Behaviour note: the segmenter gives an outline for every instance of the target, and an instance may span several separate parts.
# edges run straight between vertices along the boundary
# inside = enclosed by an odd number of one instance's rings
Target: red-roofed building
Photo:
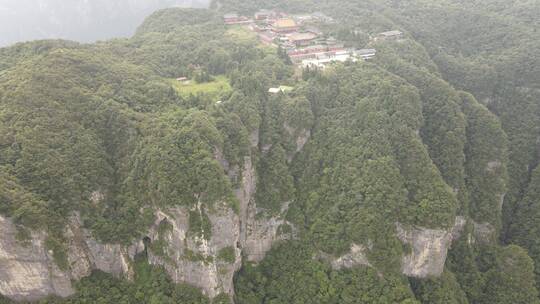
[[[293,33],[288,37],[289,41],[297,46],[304,46],[309,45],[312,41],[318,37],[316,34],[310,33]]]
[[[223,16],[224,22],[225,24],[230,25],[239,24],[243,24],[250,23],[250,21],[247,17],[243,16],[240,16],[234,13],[230,13],[232,14],[227,14]]]
[[[272,26],[272,30],[277,33],[291,33],[297,31],[299,28],[295,21],[293,19],[287,18],[284,18],[276,20]]]

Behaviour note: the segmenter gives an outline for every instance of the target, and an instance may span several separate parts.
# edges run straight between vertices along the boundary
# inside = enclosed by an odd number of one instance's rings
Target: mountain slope
[[[238,39],[240,29],[223,26],[220,13],[236,8],[250,12],[258,7],[256,2],[220,1],[215,10],[170,9],[156,12],[143,23],[132,38],[85,45],[63,41],[38,41],[0,49],[0,227],[5,233],[0,242],[0,293],[14,300],[37,300],[53,294],[68,299],[45,299],[44,303],[124,302],[129,303],[332,303],[441,303],[539,303],[534,277],[537,254],[536,214],[537,114],[533,69],[520,69],[536,58],[525,54],[505,57],[507,49],[533,43],[519,33],[530,33],[531,18],[501,4],[484,10],[480,4],[446,1],[426,6],[423,1],[375,2],[292,1],[265,3],[291,11],[323,10],[336,19],[336,26],[324,29],[349,44],[377,48],[374,61],[338,64],[323,71],[297,70],[280,57],[279,51],[261,44],[253,37]],[[483,32],[470,32],[461,20],[477,16],[489,24],[512,23],[508,44],[492,46]],[[366,35],[397,28],[406,31],[404,40],[371,42],[351,33],[361,31]],[[457,28],[477,37],[478,47],[468,48]],[[485,75],[499,79],[501,91],[481,85]],[[268,87],[291,85],[294,91],[286,94],[268,94]],[[440,24],[440,12],[447,12],[450,22]],[[193,81],[187,85],[174,80],[183,75]],[[499,10],[518,15],[503,20]],[[189,94],[189,86],[198,86],[200,94]],[[419,23],[418,17],[433,27],[430,31]]]

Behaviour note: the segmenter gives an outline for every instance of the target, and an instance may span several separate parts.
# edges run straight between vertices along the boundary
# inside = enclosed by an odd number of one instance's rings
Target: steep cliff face
[[[116,244],[103,244],[94,239],[88,231],[82,228],[82,224],[78,215],[73,215],[65,234],[68,241],[68,260],[70,268],[70,275],[74,280],[78,280],[91,274],[92,270],[96,269],[105,272],[110,273],[118,277],[132,278],[133,272],[130,262],[130,256],[133,257],[134,247],[127,248]]]
[[[204,294],[212,298],[222,293],[232,295],[234,291],[233,280],[234,273],[240,268],[243,256],[249,261],[260,262],[275,242],[290,236],[286,234],[279,234],[278,228],[287,222],[279,216],[269,217],[257,216],[258,210],[254,198],[256,190],[257,179],[252,157],[246,156],[240,173],[242,181],[234,192],[239,203],[237,212],[225,205],[218,205],[212,210],[206,210],[210,221],[211,230],[210,239],[201,238],[190,234],[189,216],[190,210],[183,208],[177,208],[166,210],[161,210],[156,213],[156,221],[147,234],[152,243],[163,242],[163,250],[160,255],[153,249],[148,250],[148,256],[150,263],[164,266],[171,277],[175,282],[187,283],[202,289]],[[230,177],[238,176],[239,168],[232,168],[224,159],[221,153],[217,150],[216,157]],[[166,232],[160,232],[160,226],[164,221],[170,223],[173,228]],[[253,147],[258,146],[258,136],[255,132],[251,137]],[[224,260],[222,255],[225,250],[229,252],[228,260]],[[289,204],[283,203],[282,214],[286,212]]]
[[[465,224],[465,219],[462,217],[457,217],[453,229],[449,230],[428,229],[417,227],[406,227],[398,223],[396,225],[398,237],[403,243],[409,245],[411,250],[410,253],[404,255],[402,259],[402,273],[410,277],[423,278],[440,276],[443,272],[449,247],[454,239],[458,238]]]
[[[78,216],[73,216],[69,226],[66,230],[68,269],[63,270],[59,268],[45,245],[46,234],[42,233],[33,233],[30,239],[22,243],[16,239],[17,229],[9,219],[0,217],[0,231],[3,236],[0,240],[0,294],[15,300],[37,300],[50,295],[65,297],[74,293],[72,282],[90,275],[93,270],[100,270],[129,280],[133,275],[132,263],[137,254],[146,253],[151,264],[163,265],[171,277],[176,282],[188,283],[201,289],[210,299],[221,293],[233,294],[233,274],[241,266],[241,258],[239,246],[239,216],[230,208],[221,206],[208,215],[213,229],[209,240],[190,234],[189,223],[189,211],[185,207],[156,212],[156,223],[149,230],[146,238],[128,247],[110,244],[102,244],[91,237],[90,233],[82,228]],[[160,225],[165,221],[173,227],[170,231],[160,232]],[[161,248],[153,247],[151,242],[161,242]],[[224,250],[229,251],[227,259],[222,257]]]
[[[148,232],[148,238],[153,242],[164,241],[164,249],[161,255],[157,254],[151,249],[147,252],[150,263],[158,265],[164,265],[171,278],[176,282],[187,283],[202,289],[204,294],[212,298],[222,293],[234,294],[233,279],[234,273],[240,268],[243,256],[249,261],[260,262],[275,242],[290,236],[286,234],[279,234],[278,228],[287,222],[279,216],[271,217],[257,216],[258,210],[254,198],[257,180],[252,157],[246,156],[241,171],[241,182],[235,193],[239,203],[238,213],[224,205],[218,206],[213,210],[207,211],[212,229],[210,240],[190,235],[189,218],[189,211],[185,208],[177,208],[157,212],[155,223]],[[236,176],[238,168],[230,168],[228,163],[221,157],[221,153],[216,153],[217,158],[230,176]],[[172,229],[164,234],[159,232],[159,226],[164,220],[172,224]],[[225,250],[232,254],[228,260],[223,260],[222,254]],[[258,136],[252,135],[252,145],[256,146],[258,142]],[[286,212],[288,204],[284,203],[282,214]]]
[[[9,219],[0,217],[0,231],[4,237],[0,238],[0,279],[0,293],[15,300],[36,300],[49,295],[68,296],[74,293],[72,282],[88,276],[96,269],[127,279],[133,278],[132,264],[137,255],[145,254],[151,264],[164,266],[171,278],[178,283],[186,283],[200,288],[210,299],[222,293],[234,295],[233,276],[242,264],[242,256],[248,261],[260,262],[275,242],[292,237],[291,232],[284,234],[280,233],[281,225],[291,225],[283,218],[289,207],[289,202],[284,202],[279,216],[266,216],[257,206],[255,199],[257,177],[252,156],[246,156],[241,167],[230,168],[219,151],[215,156],[231,178],[240,175],[241,181],[234,193],[239,203],[237,211],[222,202],[210,208],[199,205],[192,208],[178,207],[155,211],[155,223],[148,230],[145,238],[129,246],[114,244],[103,244],[94,239],[89,231],[83,229],[80,217],[76,214],[71,217],[66,230],[68,270],[61,270],[55,263],[51,253],[45,247],[46,234],[34,233],[26,245],[16,240],[17,229]],[[398,238],[412,249],[402,257],[402,273],[408,276],[422,278],[438,276],[443,272],[448,250],[453,240],[459,238],[466,221],[464,217],[457,217],[453,229],[443,230],[409,227],[396,223]],[[360,265],[371,266],[366,254],[366,246],[353,244],[349,253],[338,257],[320,256],[335,269],[351,268]],[[193,233],[189,216],[203,212],[208,216],[211,231],[206,238],[204,230],[201,234]],[[310,138],[309,131],[302,131],[296,140],[298,153]],[[474,228],[475,235],[481,242],[487,232],[484,226],[476,224]],[[258,145],[257,136],[252,136],[252,148]]]
[[[165,211],[158,211],[155,225],[149,230],[148,237],[151,242],[164,241],[159,254],[151,245],[148,254],[150,264],[163,265],[171,277],[176,282],[188,283],[201,289],[210,299],[221,293],[233,294],[232,278],[235,271],[239,268],[241,260],[240,251],[237,247],[239,236],[239,224],[238,215],[231,209],[225,206],[219,206],[213,212],[209,212],[209,217],[212,228],[210,240],[190,233],[189,220],[189,211],[185,208],[176,208]],[[223,260],[219,254],[224,250],[229,250],[233,256],[231,260]],[[159,227],[165,220],[172,226],[169,232],[161,232]]]
[[[351,247],[350,252],[337,258],[330,260],[330,263],[333,269],[337,270],[350,268],[361,265],[367,266],[371,266],[367,258],[366,254],[366,250],[365,246],[354,244]]]
[[[241,216],[241,239],[242,251],[247,260],[251,262],[258,262],[262,260],[275,242],[292,238],[294,233],[293,225],[284,219],[291,202],[281,202],[281,207],[278,214],[270,215],[258,206],[255,199],[256,185],[257,185],[256,172],[252,158],[246,157],[242,179],[243,183],[241,188],[237,192],[237,196],[240,202]],[[310,130],[304,129],[296,131],[284,123],[284,128],[294,139],[296,145],[295,150],[290,152],[287,156],[288,163],[291,163],[295,155],[301,151],[310,138],[311,134]],[[251,135],[251,144],[253,149],[259,145],[259,135],[256,133]],[[269,152],[273,144],[266,144],[261,147],[262,154]],[[279,231],[282,226],[287,226],[291,228],[289,232]]]
[[[288,134],[294,138],[295,146],[296,144],[295,150],[290,152],[288,156],[288,161],[291,162],[295,154],[299,153],[304,147],[307,143],[311,137],[311,130],[307,129],[299,129],[297,130],[293,128],[286,123],[284,123],[284,128]]]
[[[217,204],[210,209],[199,205],[191,209],[179,207],[155,211],[155,223],[149,228],[144,239],[139,240],[130,246],[124,246],[116,244],[103,244],[93,238],[89,230],[85,230],[78,214],[72,215],[65,230],[68,269],[62,270],[57,266],[50,251],[45,248],[46,233],[33,233],[29,241],[22,243],[16,239],[17,229],[10,219],[0,217],[0,231],[3,236],[0,240],[0,293],[15,300],[35,300],[51,295],[65,297],[74,293],[72,282],[88,276],[96,269],[127,279],[133,278],[133,262],[137,256],[143,254],[147,256],[149,263],[164,266],[173,281],[192,285],[201,289],[205,295],[212,298],[222,293],[232,295],[234,291],[233,282],[234,273],[240,268],[242,261],[242,254],[250,261],[260,261],[271,248],[275,241],[283,239],[286,234],[278,234],[278,228],[287,222],[279,216],[272,217],[258,216],[258,211],[254,197],[256,189],[256,174],[251,155],[244,158],[242,169],[229,167],[228,163],[216,152],[216,158],[231,177],[241,174],[241,182],[235,191],[240,206],[236,211],[224,203]],[[194,233],[190,223],[190,216],[203,212],[208,215],[210,232]],[[283,204],[282,215],[287,211],[288,203]],[[253,145],[257,144],[255,137]],[[210,235],[209,239],[203,236]]]
[[[92,270],[96,269],[116,275],[130,277],[132,272],[128,256],[128,249],[117,245],[107,245],[101,244],[92,238],[89,232],[82,229],[78,216],[73,216],[69,226],[66,230],[68,269],[60,270],[51,253],[45,246],[46,234],[33,232],[30,239],[22,241],[16,238],[17,228],[8,218],[0,217],[0,260],[0,293],[15,300],[36,300],[51,295],[65,297],[74,293],[71,281],[80,279],[89,275]]]
[[[46,235],[41,233],[33,233],[31,239],[22,244],[16,237],[17,232],[16,228],[10,220],[0,216],[0,254],[0,293],[5,296],[17,300],[34,300],[42,298],[50,294],[54,294],[62,296],[70,296],[74,291],[71,285],[69,274],[60,270],[56,264],[51,254],[45,247],[45,239]]]
[[[280,235],[278,232],[279,227],[284,224],[289,224],[279,216],[257,218],[256,211],[256,206],[253,204],[248,207],[248,214],[245,235],[245,239],[242,245],[243,251],[248,261],[257,262],[262,260],[275,242],[290,237],[286,235]],[[286,203],[282,209],[284,214],[287,208],[287,204]]]

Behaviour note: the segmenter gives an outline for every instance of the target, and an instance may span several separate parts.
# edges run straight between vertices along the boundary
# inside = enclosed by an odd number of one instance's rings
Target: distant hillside
[[[101,40],[117,37],[126,37],[132,35],[135,29],[147,15],[158,9],[175,6],[184,7],[195,7],[199,8],[208,6],[210,0],[120,0],[116,1],[96,0],[91,1],[85,0],[64,1],[60,0],[2,0],[0,4],[0,47],[23,41],[42,39],[60,38],[86,42]]]

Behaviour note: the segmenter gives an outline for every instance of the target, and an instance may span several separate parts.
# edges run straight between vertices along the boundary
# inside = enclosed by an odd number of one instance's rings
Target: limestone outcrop
[[[46,244],[47,235],[43,233],[32,232],[28,240],[17,240],[17,229],[10,219],[0,217],[0,265],[0,293],[9,298],[16,300],[36,300],[51,295],[65,297],[74,293],[71,281],[78,280],[91,274],[92,270],[97,269],[119,276],[129,275],[131,270],[126,249],[118,245],[107,245],[101,244],[92,238],[89,232],[81,228],[80,221],[76,214],[71,219],[65,234],[68,243],[67,252],[68,265],[67,269],[60,269],[54,259],[51,251],[47,249]]]
[[[241,259],[240,250],[237,246],[239,239],[239,224],[238,215],[229,207],[222,205],[208,213],[212,229],[209,240],[192,233],[189,226],[189,210],[181,207],[169,209],[165,212],[159,210],[156,215],[156,221],[148,233],[148,237],[151,242],[161,241],[162,247],[158,250],[152,250],[153,246],[148,249],[148,259],[151,264],[163,265],[168,273],[175,282],[181,282],[190,284],[201,289],[203,293],[212,298],[222,293],[233,294],[233,276],[235,272],[241,266]],[[225,261],[220,258],[221,250],[228,250],[233,253],[234,257],[232,261]],[[160,232],[160,227],[163,223],[168,223],[171,227],[169,231]]]
[[[294,151],[291,151],[288,156],[288,161],[291,162],[294,156],[301,151],[307,143],[311,137],[311,130],[309,129],[296,129],[292,127],[288,124],[284,122],[284,128],[289,135],[293,138],[296,146]]]
[[[0,264],[0,293],[9,298],[16,300],[35,300],[40,299],[50,294],[62,296],[70,296],[74,291],[71,285],[70,274],[59,269],[54,260],[50,251],[46,249],[45,242],[46,235],[42,233],[32,233],[31,238],[23,242],[17,239],[17,227],[8,219],[0,216]]]
[[[130,258],[129,249],[117,244],[103,244],[94,239],[89,231],[83,229],[80,218],[76,213],[71,219],[65,234],[68,244],[68,259],[71,277],[75,280],[79,280],[91,274],[92,270],[100,270],[112,274],[117,277],[122,277],[131,278],[134,274],[130,262]]]
[[[46,233],[32,233],[30,240],[23,244],[16,239],[17,229],[10,219],[0,217],[0,232],[3,236],[0,240],[0,293],[15,300],[35,300],[51,295],[65,297],[74,293],[72,283],[90,275],[94,269],[129,279],[133,277],[133,262],[138,254],[146,254],[150,263],[163,266],[174,281],[190,284],[201,289],[204,294],[212,298],[221,293],[234,294],[233,275],[241,265],[242,253],[250,261],[260,261],[276,241],[291,236],[278,233],[279,227],[287,222],[280,216],[268,217],[256,215],[259,211],[254,200],[256,188],[256,174],[251,157],[245,157],[242,167],[230,165],[217,149],[214,155],[231,179],[238,179],[240,183],[234,193],[239,201],[239,210],[234,210],[224,202],[211,207],[204,207],[200,204],[194,208],[178,207],[155,211],[155,224],[149,228],[144,239],[138,240],[130,246],[115,244],[104,244],[93,238],[90,232],[85,229],[78,213],[71,216],[65,231],[68,267],[64,270],[60,269],[45,246]],[[211,231],[208,239],[191,231],[189,216],[198,213],[206,213],[210,222]],[[103,198],[97,191],[91,197],[97,201]],[[287,212],[288,204],[284,203],[282,213]],[[253,134],[253,144],[257,144],[258,140]],[[162,224],[170,227],[163,231]]]
[[[248,261],[257,262],[261,261],[275,242],[292,236],[289,235],[280,235],[278,230],[280,226],[285,224],[290,225],[281,217],[288,211],[288,201],[283,204],[280,215],[276,216],[257,216],[258,211],[254,198],[256,187],[256,174],[255,169],[252,164],[251,158],[246,157],[242,177],[242,186],[236,191],[236,195],[240,203],[240,245],[244,255]]]
[[[362,245],[352,244],[349,252],[337,258],[327,254],[321,253],[320,258],[324,261],[329,262],[333,270],[348,269],[361,265],[364,266],[371,266],[368,260],[366,253],[366,247]]]
[[[459,236],[465,224],[465,220],[461,217],[457,217],[453,228],[449,230],[437,229],[430,229],[418,227],[407,227],[399,223],[396,224],[398,238],[405,244],[410,245],[410,252],[402,257],[402,273],[410,277],[424,278],[429,277],[438,276],[442,274],[448,251],[453,239]]]

